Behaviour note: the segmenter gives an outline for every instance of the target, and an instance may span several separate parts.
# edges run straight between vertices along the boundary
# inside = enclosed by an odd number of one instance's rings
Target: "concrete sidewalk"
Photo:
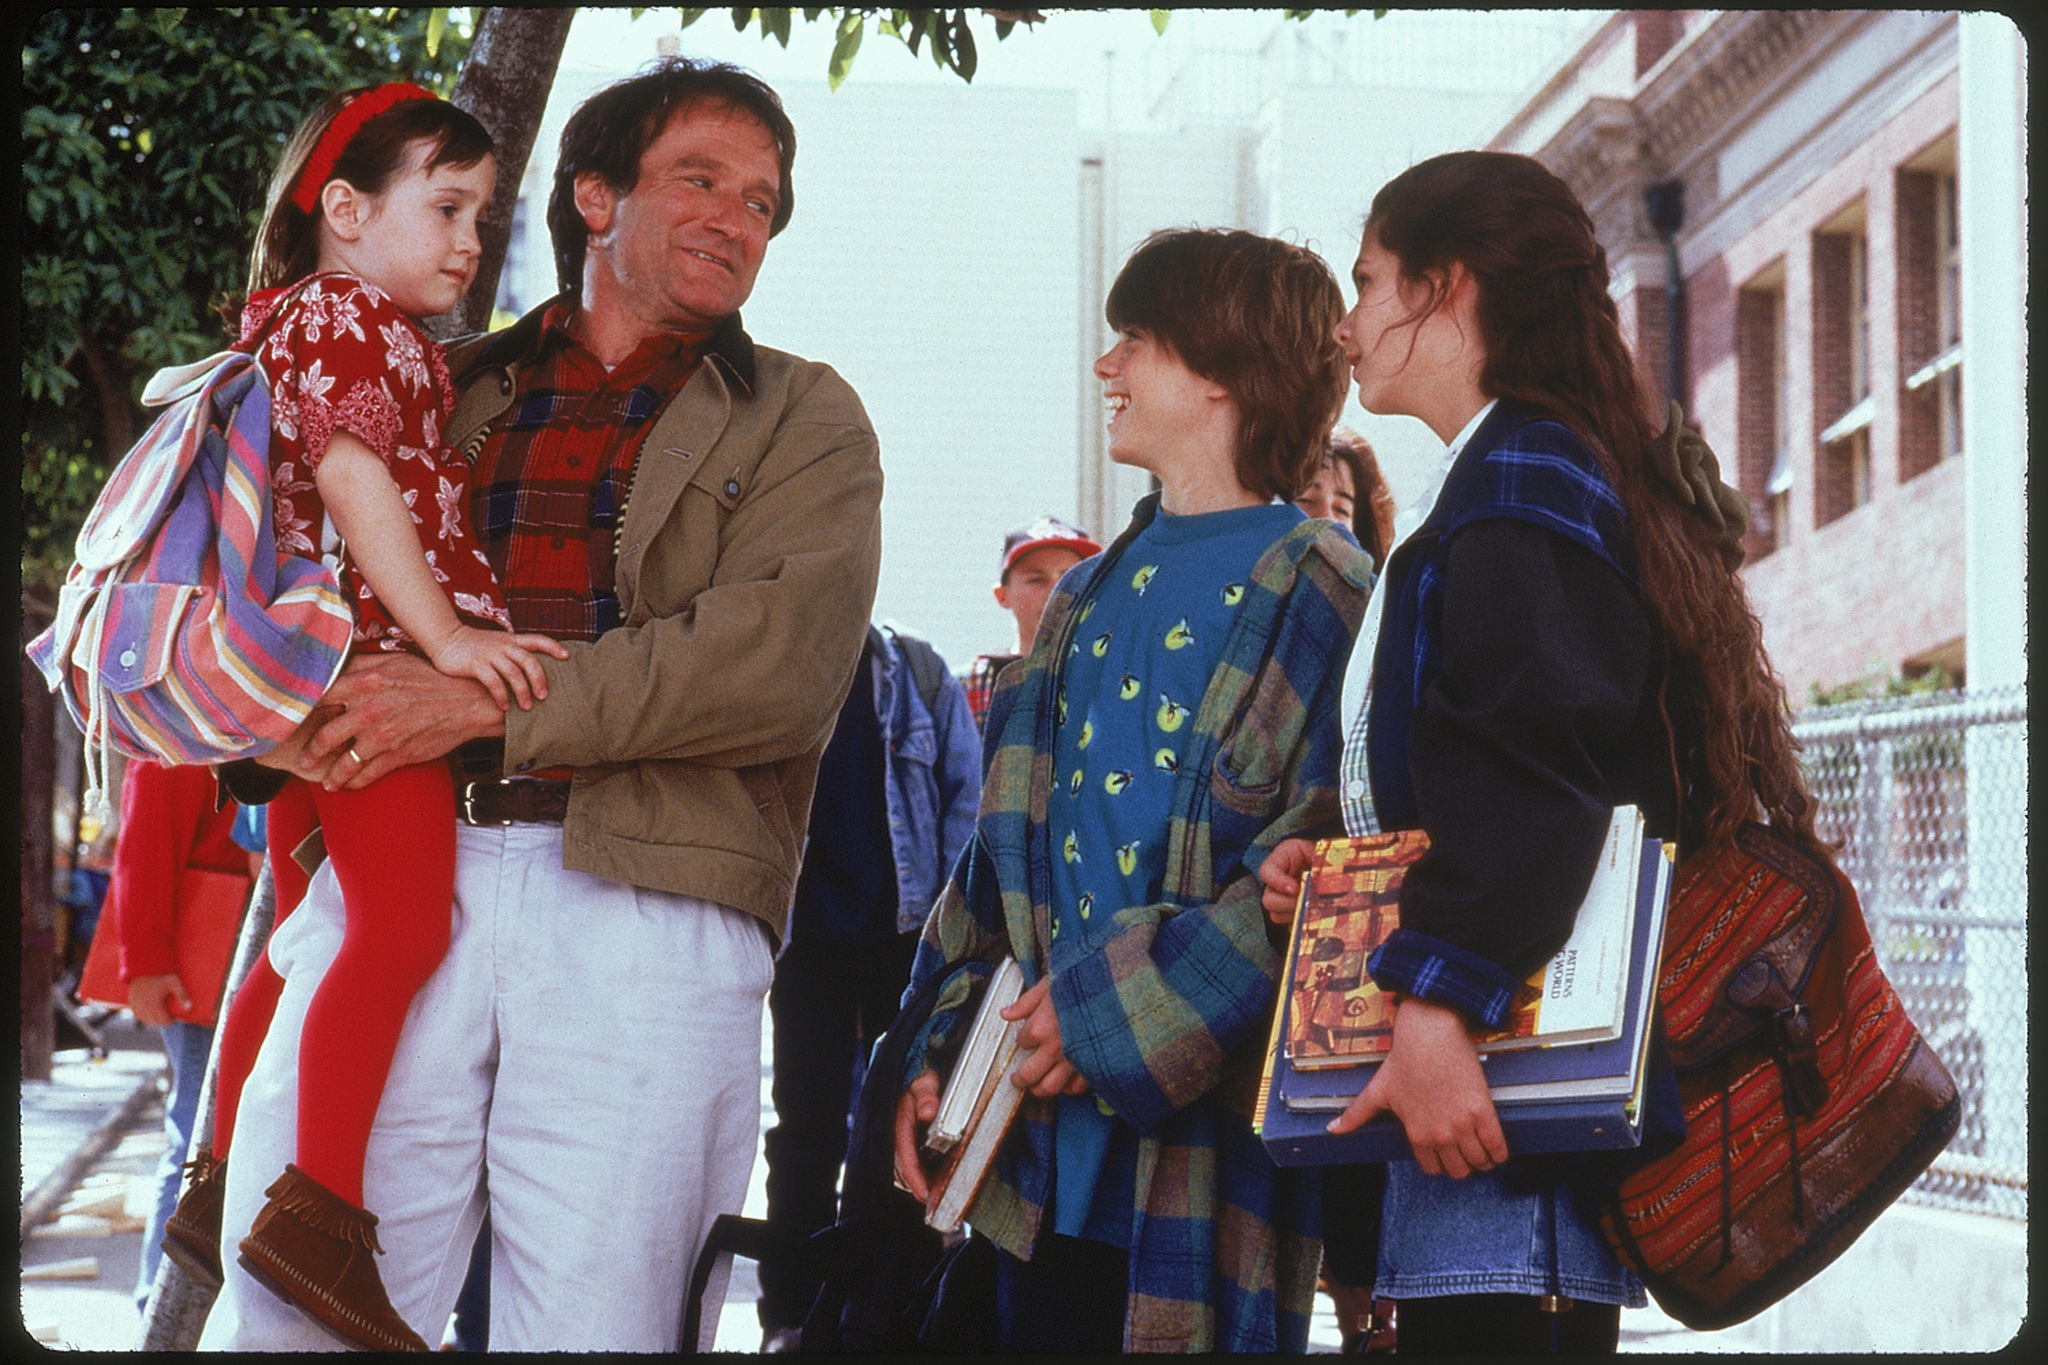
[[[168,1065],[155,1034],[121,1013],[107,1022],[108,1055],[93,1061],[83,1048],[58,1052],[51,1080],[20,1083],[20,1142],[23,1231],[21,1242],[21,1329],[26,1339],[56,1348],[108,1351],[134,1350],[141,1322],[134,1303],[144,1220],[154,1196],[155,1173],[164,1150],[163,1101]]]

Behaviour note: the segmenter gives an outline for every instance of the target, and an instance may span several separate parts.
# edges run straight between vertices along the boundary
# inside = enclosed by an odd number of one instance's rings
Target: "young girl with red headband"
[[[496,178],[490,135],[472,116],[408,83],[332,95],[306,118],[288,145],[269,192],[240,323],[241,347],[253,350],[272,391],[271,472],[279,552],[329,556],[355,609],[354,649],[422,653],[444,674],[477,678],[503,707],[547,695],[538,652],[567,656],[547,637],[513,633],[501,592],[467,519],[467,464],[441,440],[454,396],[443,354],[416,319],[449,311],[470,287],[481,251],[475,225]],[[453,902],[455,799],[451,769],[436,761],[398,769],[360,790],[327,790],[295,778],[269,807],[268,842],[281,923],[307,885],[291,853],[318,824],[346,906],[341,948],[315,991],[300,1040],[297,1148],[240,1248],[242,1265],[273,1290],[352,1342],[377,1350],[426,1350],[424,1340],[393,1311],[375,1263],[377,1218],[362,1207],[365,1146],[409,1004],[447,951]],[[218,1285],[224,1165],[239,1097],[283,985],[265,957],[237,993],[222,1033],[214,1138],[167,1229],[165,1251],[199,1279]]]

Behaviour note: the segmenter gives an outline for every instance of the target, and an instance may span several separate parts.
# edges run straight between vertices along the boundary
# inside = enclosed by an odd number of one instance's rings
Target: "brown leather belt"
[[[473,826],[501,826],[519,823],[561,824],[567,815],[570,782],[540,778],[515,776],[457,783],[458,817],[463,823]]]

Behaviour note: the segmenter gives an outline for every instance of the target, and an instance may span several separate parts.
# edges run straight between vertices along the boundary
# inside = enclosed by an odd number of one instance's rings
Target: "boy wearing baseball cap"
[[[1101,546],[1077,528],[1049,514],[1009,532],[1005,538],[998,584],[992,589],[997,604],[1016,618],[1017,644],[1016,652],[979,655],[960,676],[976,726],[982,726],[996,678],[1001,669],[1029,652],[1046,601],[1064,573],[1083,560],[1101,552]]]

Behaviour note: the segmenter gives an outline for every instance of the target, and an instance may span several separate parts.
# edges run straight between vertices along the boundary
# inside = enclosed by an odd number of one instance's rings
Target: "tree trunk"
[[[110,469],[126,455],[136,439],[133,396],[130,390],[129,375],[94,339],[86,339],[80,347],[79,354],[98,393],[101,416],[103,448],[100,454],[100,462]]]
[[[19,657],[21,732],[20,931],[20,1074],[24,1079],[49,1080],[53,1070],[55,1023],[50,992],[55,976],[55,907],[52,882],[53,829],[51,819],[55,778],[55,700],[41,674],[24,652]]]
[[[465,298],[433,330],[444,338],[487,329],[506,253],[514,206],[575,10],[492,7],[484,9],[451,101],[475,116],[491,133],[496,143],[497,182],[478,227],[482,250],[477,276]]]

